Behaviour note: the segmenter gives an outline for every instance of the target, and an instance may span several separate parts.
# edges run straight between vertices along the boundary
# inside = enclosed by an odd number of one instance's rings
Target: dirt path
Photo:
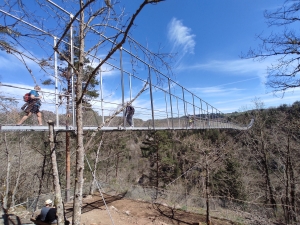
[[[204,224],[205,216],[197,214],[189,213],[180,210],[172,209],[161,205],[125,199],[119,196],[105,196],[105,200],[107,205],[108,211],[100,196],[87,196],[83,201],[81,224],[86,225],[131,225],[135,224],[140,225],[171,225]],[[212,219],[212,225],[225,225],[234,224],[228,221]],[[71,205],[66,205],[67,217],[70,221],[72,216],[72,209]]]
[[[167,207],[160,204],[154,204],[122,198],[121,196],[116,196],[104,195],[107,208],[100,196],[88,196],[83,199],[81,222],[82,225],[161,225],[205,225],[205,215],[190,213],[180,210]],[[29,211],[19,209],[21,210],[14,210],[6,214],[6,220],[0,220],[0,224],[33,224],[29,221],[32,215]],[[212,225],[233,225],[236,224],[230,221],[213,218],[211,219]],[[66,216],[71,223],[73,211],[72,203],[65,204]]]

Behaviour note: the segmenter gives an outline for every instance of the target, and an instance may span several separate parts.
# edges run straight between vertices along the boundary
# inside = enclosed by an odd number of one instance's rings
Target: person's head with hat
[[[52,200],[51,199],[47,199],[45,202],[45,206],[47,207],[51,207],[52,205]]]

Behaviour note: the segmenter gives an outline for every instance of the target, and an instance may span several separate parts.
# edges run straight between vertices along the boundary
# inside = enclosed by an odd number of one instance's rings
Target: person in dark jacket
[[[37,219],[41,220],[42,221],[50,224],[54,224],[58,222],[57,221],[56,208],[53,208],[52,205],[52,200],[49,199],[45,201],[45,205],[46,206],[42,207],[40,214]]]
[[[129,126],[133,127],[132,120],[133,115],[134,115],[135,110],[133,106],[130,105],[132,104],[128,104],[126,108],[125,114],[126,120],[129,125]]]

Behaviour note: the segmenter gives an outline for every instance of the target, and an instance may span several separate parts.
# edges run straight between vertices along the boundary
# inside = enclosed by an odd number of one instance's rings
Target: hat
[[[49,199],[45,201],[45,205],[47,205],[52,204],[52,200]]]
[[[41,88],[39,85],[35,85],[34,88],[34,89],[38,91],[42,89]]]

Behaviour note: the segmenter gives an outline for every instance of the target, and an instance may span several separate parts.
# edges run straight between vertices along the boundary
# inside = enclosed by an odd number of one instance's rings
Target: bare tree
[[[12,204],[10,205],[14,206],[16,201],[16,197],[17,191],[19,187],[20,179],[22,172],[22,165],[21,161],[23,154],[22,154],[24,150],[23,148],[24,148],[22,144],[23,140],[23,138],[19,136],[19,152],[17,156],[16,154],[17,159],[16,168],[17,169],[16,174],[16,179],[14,187],[12,193]]]
[[[258,99],[254,99],[255,108],[254,112],[255,122],[255,126],[246,133],[246,143],[247,147],[251,153],[254,160],[256,161],[257,167],[261,173],[260,173],[263,177],[264,188],[263,188],[265,192],[264,196],[265,200],[265,204],[271,204],[275,214],[277,208],[277,204],[274,191],[274,184],[272,183],[271,174],[270,163],[272,160],[272,152],[271,154],[272,145],[270,139],[270,129],[266,129],[271,119],[272,120],[271,116],[267,112],[263,111],[263,103]]]
[[[258,39],[262,42],[258,48],[250,49],[248,53],[242,56],[244,58],[252,58],[262,60],[268,58],[277,60],[268,67],[268,80],[266,84],[276,92],[284,92],[289,89],[295,88],[300,86],[299,74],[300,70],[299,58],[300,50],[299,51],[300,43],[300,33],[295,27],[299,26],[300,18],[299,14],[300,8],[300,2],[297,0],[286,0],[281,7],[273,11],[265,11],[264,16],[270,29],[275,28],[276,30],[272,31],[271,34],[265,35],[258,35]]]
[[[149,65],[155,67],[159,64],[170,70],[164,59],[168,55],[157,53],[153,53],[128,36],[131,29],[134,25],[135,21],[138,16],[148,4],[155,4],[163,0],[145,0],[137,4],[136,10],[129,18],[125,18],[124,9],[120,9],[117,1],[106,1],[105,4],[99,4],[100,1],[90,0],[66,1],[61,1],[64,6],[72,11],[72,16],[66,19],[65,14],[58,9],[54,9],[49,3],[41,0],[36,0],[40,10],[44,10],[45,14],[55,21],[57,25],[53,28],[47,28],[42,17],[35,15],[34,10],[30,11],[32,6],[26,5],[26,1],[15,0],[7,2],[8,7],[5,7],[8,11],[13,12],[18,9],[23,19],[30,21],[36,26],[46,30],[49,34],[50,32],[58,37],[54,49],[59,55],[68,65],[76,81],[75,95],[76,121],[76,168],[75,183],[73,207],[74,211],[72,220],[73,224],[80,224],[81,212],[84,163],[85,151],[89,146],[89,140],[84,147],[83,122],[83,99],[91,83],[103,65],[109,60],[115,57],[115,53],[122,49],[124,44],[133,45],[135,49],[140,49],[139,53],[142,53]],[[67,54],[64,47],[65,40],[71,33],[71,28],[75,29],[78,35],[78,48],[74,49],[78,52],[78,61],[75,65]],[[45,34],[39,31],[26,30],[26,33],[22,33],[17,37],[26,38],[30,38],[42,47],[45,40]],[[49,70],[53,66],[48,59],[38,59],[32,55],[28,58],[37,63],[46,74],[53,76]],[[15,38],[11,37],[10,41],[24,51],[13,51],[20,56],[24,63],[24,55],[32,53],[19,42],[17,42]],[[93,67],[86,75],[84,68],[85,60],[89,55],[93,60]],[[124,105],[111,116],[110,119],[114,118],[117,114],[123,111],[126,106]],[[146,84],[131,102],[133,102],[146,88]],[[100,61],[96,56],[100,53],[106,52]],[[83,76],[88,77],[83,84]],[[95,132],[101,129],[103,123]],[[31,69],[25,64],[29,71]],[[91,39],[94,43],[90,44]],[[17,24],[21,24],[20,20]]]
[[[64,209],[62,201],[61,190],[60,182],[59,178],[57,162],[56,153],[56,143],[54,131],[54,124],[52,121],[48,121],[49,131],[49,143],[51,158],[52,166],[53,178],[53,182],[55,189],[55,203],[57,210],[57,223],[58,225],[62,225],[65,224],[64,215]]]
[[[4,133],[3,137],[3,141],[5,145],[6,163],[6,173],[5,186],[5,190],[3,200],[3,207],[6,209],[8,209],[8,201],[10,188],[11,182],[11,158],[12,158],[9,147],[6,133]]]

